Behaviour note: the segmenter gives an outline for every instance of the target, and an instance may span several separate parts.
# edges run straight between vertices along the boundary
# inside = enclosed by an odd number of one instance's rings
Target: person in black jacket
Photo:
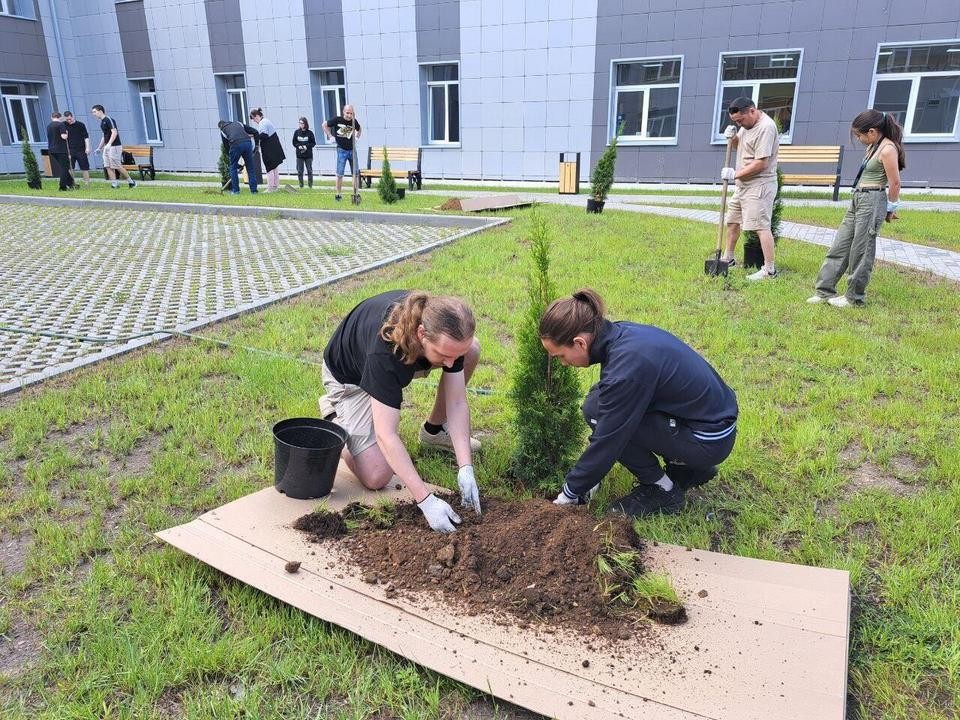
[[[297,130],[293,134],[292,143],[295,149],[297,173],[300,188],[304,187],[303,174],[305,165],[308,175],[308,187],[313,188],[313,149],[316,144],[315,135],[310,129],[307,117],[300,117]]]
[[[260,150],[264,166],[267,172],[267,192],[276,192],[279,187],[279,167],[285,158],[280,139],[275,127],[271,121],[265,117],[261,108],[256,108],[250,112],[250,119],[257,123],[260,142]]]
[[[585,367],[600,363],[600,381],[591,388],[582,406],[583,414],[591,430],[588,446],[567,476],[555,504],[585,504],[595,488],[618,461],[637,478],[633,491],[611,504],[609,510],[636,517],[655,513],[676,514],[683,508],[686,489],[704,484],[717,474],[716,466],[728,457],[735,443],[738,408],[735,394],[703,357],[672,334],[653,326],[606,320],[602,298],[591,289],[582,289],[569,298],[554,300],[540,321],[539,332],[545,351],[568,366]]]
[[[51,115],[51,121],[47,127],[47,133],[48,153],[51,161],[59,171],[59,191],[67,191],[74,187],[74,180],[70,170],[70,164],[68,156],[67,137],[67,129],[62,119],[61,113],[55,111]]]
[[[251,193],[257,193],[258,175],[256,171],[254,153],[254,142],[252,138],[257,136],[258,132],[255,128],[237,121],[219,120],[218,125],[223,145],[227,151],[229,159],[229,168],[232,194],[239,194],[239,162],[242,157],[247,171],[249,185]]]

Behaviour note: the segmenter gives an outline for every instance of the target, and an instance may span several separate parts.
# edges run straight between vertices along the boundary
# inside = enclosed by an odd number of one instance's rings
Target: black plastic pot
[[[398,198],[399,199],[401,200],[405,198],[405,194],[406,190],[405,188],[397,188],[397,192]]]
[[[598,201],[592,198],[587,198],[587,213],[602,213],[604,205],[604,201]]]
[[[347,432],[335,423],[315,418],[292,418],[277,423],[273,428],[275,451],[275,488],[289,497],[300,499],[323,497],[331,492],[340,458],[340,454],[347,440]]]
[[[744,245],[744,260],[743,264],[745,268],[761,268],[764,264],[764,259],[762,249],[759,243],[748,243]]]

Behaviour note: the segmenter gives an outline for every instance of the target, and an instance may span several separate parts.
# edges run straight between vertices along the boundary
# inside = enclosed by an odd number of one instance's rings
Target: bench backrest
[[[153,147],[148,145],[123,145],[123,151],[129,154],[135,158],[145,158],[152,159]]]
[[[421,162],[421,148],[411,147],[386,147],[386,151],[387,157],[390,162],[413,162],[417,164],[418,170]],[[383,159],[384,148],[381,146],[376,147],[370,146],[368,149],[368,169],[373,161],[378,161],[382,163]]]
[[[779,164],[788,163],[838,163],[842,155],[842,146],[780,146],[778,153],[778,160]]]

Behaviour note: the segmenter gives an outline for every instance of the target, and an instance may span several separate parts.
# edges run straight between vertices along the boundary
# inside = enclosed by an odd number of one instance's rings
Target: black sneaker
[[[666,475],[685,492],[691,488],[701,486],[716,477],[718,470],[716,466],[712,466],[705,468],[694,468],[684,464],[677,464],[668,462],[665,469]]]
[[[737,266],[738,264],[735,258],[731,258],[731,259],[725,261],[727,264],[728,268],[732,268]],[[721,260],[723,261],[722,257]]]
[[[632,517],[641,517],[658,513],[670,515],[677,514],[682,510],[685,501],[684,492],[676,482],[670,491],[665,491],[660,485],[638,485],[630,493],[611,504],[608,508],[608,512],[620,513]]]

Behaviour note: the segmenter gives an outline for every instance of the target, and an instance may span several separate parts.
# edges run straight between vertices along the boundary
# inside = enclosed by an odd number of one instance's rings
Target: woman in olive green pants
[[[864,304],[866,287],[871,275],[875,258],[877,236],[884,221],[896,219],[895,212],[899,205],[900,172],[905,166],[905,155],[902,145],[902,129],[892,115],[871,109],[860,113],[852,122],[851,130],[858,140],[868,149],[854,184],[852,200],[819,272],[815,285],[816,293],[806,301],[813,304],[825,301],[836,308]],[[843,273],[850,270],[845,295],[837,295],[836,285]]]

